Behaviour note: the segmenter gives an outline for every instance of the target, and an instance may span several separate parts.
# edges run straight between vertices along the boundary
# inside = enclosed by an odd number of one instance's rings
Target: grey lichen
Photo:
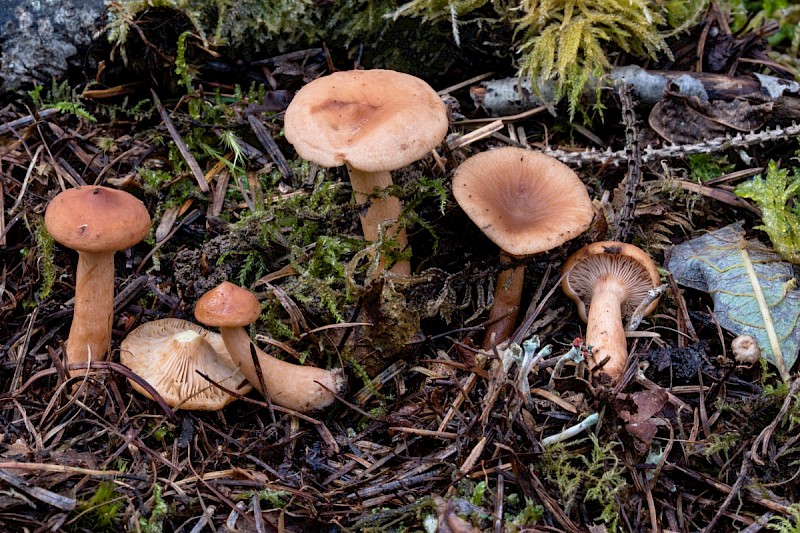
[[[53,0],[44,2],[35,0],[0,0],[0,90],[5,91],[18,89],[27,85],[45,82],[52,78],[58,78],[66,72],[72,61],[79,61],[80,49],[89,46],[100,27],[100,20],[106,4],[101,0]]]

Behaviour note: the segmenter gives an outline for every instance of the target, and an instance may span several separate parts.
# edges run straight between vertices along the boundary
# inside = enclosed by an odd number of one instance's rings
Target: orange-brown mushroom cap
[[[411,75],[393,71],[376,69],[366,70],[341,71],[313,80],[297,92],[284,114],[285,136],[301,157],[329,168],[346,164],[361,171],[372,172],[396,170],[420,159],[441,142],[447,132],[448,124],[446,108],[441,99],[427,83]]]
[[[195,308],[195,316],[198,321],[208,326],[219,327],[244,327],[256,321],[260,315],[261,309],[259,301],[251,292],[236,285],[226,281],[204,294],[197,302]]]
[[[584,232],[592,222],[594,211],[586,188],[576,173],[560,161],[540,153],[518,148],[506,147],[472,155],[455,170],[452,186],[456,201],[479,228],[506,253],[517,256],[539,253],[556,247]]]
[[[577,305],[580,318],[585,322],[588,320],[588,308],[591,304],[592,292],[595,283],[600,279],[612,277],[626,284],[628,297],[623,304],[622,315],[627,316],[640,305],[647,295],[648,291],[660,285],[660,278],[656,265],[644,251],[634,245],[611,241],[604,241],[587,245],[569,258],[562,268],[562,289]],[[658,300],[654,300],[647,308],[644,315],[650,314],[658,304]]]
[[[235,390],[241,394],[247,394],[252,388],[230,356],[220,335],[209,331],[193,323],[181,319],[168,318],[145,323],[131,332],[121,343],[120,361],[152,386],[170,406],[191,410],[216,410],[221,409],[236,398],[212,384],[197,372],[207,375],[213,381],[230,390]],[[136,382],[130,379],[131,385],[135,390],[152,399],[149,393]]]
[[[101,186],[82,186],[63,191],[53,198],[46,209],[44,221],[48,231],[56,241],[71,249],[86,252],[110,252],[127,249],[144,239],[149,232],[151,220],[148,211],[142,202],[127,192]]]

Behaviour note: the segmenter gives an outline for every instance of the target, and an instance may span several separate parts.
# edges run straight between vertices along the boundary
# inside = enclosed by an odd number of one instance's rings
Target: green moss
[[[291,493],[287,491],[267,489],[256,491],[247,491],[238,496],[236,500],[249,501],[256,495],[260,501],[268,503],[272,509],[280,509],[285,507],[288,503],[291,497]]]
[[[162,497],[162,489],[157,483],[154,487],[152,499],[152,507],[149,516],[139,518],[139,530],[143,533],[162,533],[164,530],[164,520],[168,514],[168,508],[166,503]]]
[[[737,432],[729,431],[731,432],[720,432],[711,434],[707,440],[703,453],[707,459],[708,458],[719,453],[723,454],[727,460],[730,458],[730,453],[735,450],[741,441],[741,435]]]
[[[702,0],[694,0],[690,2],[630,0],[521,0],[517,2],[492,3],[500,23],[512,26],[517,38],[516,50],[519,54],[519,76],[532,79],[535,88],[552,81],[556,99],[567,96],[571,116],[576,112],[583,90],[591,78],[598,78],[610,69],[609,45],[636,56],[655,58],[660,54],[671,56],[661,31],[669,26],[674,28],[696,18],[706,3]],[[485,6],[489,0],[412,0],[397,10],[397,14],[423,17],[426,21],[448,19],[452,22],[454,37],[458,38],[458,27],[465,23],[464,19]]]
[[[119,509],[126,500],[116,490],[115,484],[110,481],[101,481],[93,495],[87,500],[80,503],[75,510],[82,514],[75,524],[75,531],[90,530],[96,532],[113,532],[119,530],[120,522]]]
[[[790,517],[780,516],[775,516],[771,517],[767,525],[767,529],[773,531],[777,531],[781,533],[800,533],[800,504],[794,503],[788,507]]]
[[[537,504],[530,498],[525,498],[525,507],[515,515],[506,514],[505,519],[505,527],[508,532],[524,531],[530,526],[535,525],[544,515],[544,506]]]
[[[716,154],[695,154],[687,156],[687,160],[689,164],[690,174],[693,179],[704,183],[734,170],[735,166],[729,162],[727,156]]]
[[[54,240],[47,230],[42,220],[36,226],[34,236],[38,253],[38,264],[41,275],[41,280],[37,296],[38,300],[46,300],[50,295],[55,279]]]
[[[750,199],[756,202],[761,210],[763,224],[756,227],[767,233],[775,249],[784,259],[793,263],[800,264],[800,203],[798,203],[798,193],[800,189],[800,169],[794,167],[791,172],[787,169],[780,169],[775,161],[770,161],[765,175],[758,175],[751,180],[740,185],[735,189],[735,193],[741,197]]]
[[[59,83],[54,78],[48,91],[44,91],[42,85],[38,85],[28,92],[28,96],[32,99],[35,106],[39,109],[53,107],[59,110],[63,114],[70,114],[80,118],[88,122],[96,122],[97,119],[84,108],[76,89],[72,88],[69,80],[65,80]]]
[[[592,451],[588,454],[571,452],[565,444],[558,444],[547,448],[542,462],[542,469],[547,479],[556,486],[567,509],[571,508],[583,494],[584,502],[594,502],[600,507],[599,519],[606,523],[610,530],[616,530],[619,517],[619,508],[620,494],[626,484],[623,474],[623,469],[614,451],[615,443],[611,442],[601,445],[595,434],[589,436]],[[583,439],[572,444],[586,443],[588,439]]]

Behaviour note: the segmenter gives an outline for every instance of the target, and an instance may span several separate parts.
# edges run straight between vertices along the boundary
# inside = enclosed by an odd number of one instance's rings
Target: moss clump
[[[41,276],[41,282],[37,296],[39,300],[45,300],[50,296],[56,275],[55,271],[54,250],[54,239],[47,231],[43,222],[42,220],[36,226],[35,234],[34,234],[36,245],[38,251],[39,265]]]
[[[81,513],[80,518],[76,523],[76,531],[89,530],[99,532],[110,532],[119,530],[120,520],[119,511],[125,501],[125,497],[120,495],[116,490],[114,482],[109,481],[101,481],[93,495],[87,500],[80,503],[76,510]]]
[[[511,25],[517,37],[516,50],[520,54],[519,73],[521,77],[530,78],[536,88],[552,81],[556,98],[567,96],[571,115],[575,112],[581,93],[590,79],[602,76],[611,66],[607,51],[609,44],[635,56],[655,58],[659,54],[671,55],[660,30],[685,24],[696,17],[705,3],[701,0],[687,2],[631,0],[520,0],[508,3],[498,2],[492,4],[497,15],[497,22]],[[413,0],[397,10],[396,15],[420,16],[425,20],[451,19],[454,34],[458,39],[458,28],[466,22],[465,18],[486,5],[488,0]]]
[[[620,515],[619,511],[620,493],[626,485],[622,468],[614,450],[616,444],[612,442],[602,445],[595,435],[590,435],[591,450],[589,454],[570,452],[563,443],[548,447],[543,459],[542,469],[548,480],[554,484],[559,491],[566,510],[568,511],[576,505],[582,493],[584,502],[595,502],[600,508],[600,514],[598,518],[607,524],[610,530],[615,530]],[[585,443],[587,439],[582,439],[579,443]]]
[[[800,188],[800,169],[794,168],[790,174],[789,169],[780,169],[775,161],[770,161],[765,176],[759,175],[751,180],[740,185],[735,189],[735,193],[741,197],[750,199],[756,202],[762,211],[762,218],[763,224],[756,227],[767,233],[776,251],[786,260],[796,264],[800,264],[800,205],[797,199]]]

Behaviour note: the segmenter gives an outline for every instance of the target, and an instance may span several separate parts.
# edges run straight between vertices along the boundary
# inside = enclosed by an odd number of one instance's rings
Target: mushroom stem
[[[76,280],[73,318],[67,344],[67,363],[82,363],[104,359],[110,347],[111,332],[114,308],[114,277],[113,252],[107,253],[79,252]],[[84,375],[89,369],[73,370],[73,375]]]
[[[521,264],[517,267],[502,271],[498,277],[493,300],[488,319],[489,324],[486,329],[482,347],[485,351],[491,350],[510,337],[516,324],[519,311],[524,281],[525,265]],[[500,263],[509,263],[513,260],[513,256],[501,252]]]
[[[363,210],[360,216],[364,236],[367,241],[374,242],[379,239],[378,230],[380,224],[390,220],[394,225],[387,230],[387,237],[395,237],[400,246],[401,250],[407,248],[407,240],[405,227],[398,230],[397,222],[402,212],[402,205],[399,199],[393,196],[379,197],[371,197],[375,191],[380,192],[393,185],[390,171],[368,172],[355,169],[348,165],[348,169],[352,188],[355,194],[356,201],[359,206],[371,202],[365,213]],[[410,261],[402,260],[393,265],[391,272],[401,275],[410,275]],[[384,270],[385,260],[382,256],[378,271]]]
[[[622,302],[627,298],[627,292],[623,284],[612,278],[606,278],[597,282],[594,286],[588,314],[586,337],[586,344],[592,347],[592,354],[590,360],[592,369],[607,359],[600,371],[606,374],[616,383],[623,375],[627,364],[628,356],[626,339],[623,327],[622,314]]]
[[[331,404],[336,399],[331,391],[338,392],[344,388],[345,376],[341,370],[328,371],[320,368],[297,365],[276,359],[254,345],[261,368],[265,386],[273,403],[299,412],[308,412],[321,409]],[[242,373],[253,386],[263,393],[250,353],[251,339],[243,327],[220,327],[220,332],[232,360],[239,365]]]

